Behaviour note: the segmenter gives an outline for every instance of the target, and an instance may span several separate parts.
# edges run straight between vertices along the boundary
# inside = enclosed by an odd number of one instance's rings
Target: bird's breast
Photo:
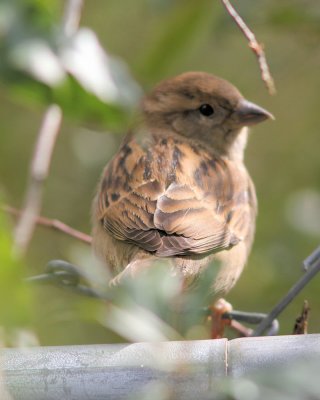
[[[199,198],[210,198],[210,195],[218,199],[222,199],[223,203],[231,201],[236,195],[240,198],[245,196],[244,192],[247,188],[248,174],[242,163],[231,161],[219,156],[197,144],[186,142],[181,142],[171,139],[165,139],[156,144],[155,147],[148,150],[148,154],[153,154],[146,157],[153,158],[153,165],[147,162],[148,167],[153,171],[153,178],[159,181],[163,181],[167,189],[173,183],[189,186],[193,188]]]

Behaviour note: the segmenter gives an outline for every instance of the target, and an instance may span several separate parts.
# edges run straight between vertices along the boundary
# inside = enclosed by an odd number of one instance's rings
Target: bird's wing
[[[183,176],[183,162],[191,162],[180,158],[179,163],[172,163],[171,157],[178,157],[169,153],[145,152],[137,145],[133,143],[124,146],[118,155],[105,170],[98,199],[98,217],[105,228],[116,239],[129,242],[157,255],[163,257],[181,255],[201,254],[226,249],[236,244],[245,237],[248,227],[247,214],[249,210],[245,193],[248,187],[242,183],[232,180],[232,174],[225,162],[221,165],[210,168],[209,164],[205,167],[206,171],[199,171],[194,173],[191,180]],[[164,170],[159,172],[160,161],[155,159],[154,153],[165,155],[167,164],[174,165],[175,171]],[[203,158],[193,157],[204,169]],[[183,149],[179,149],[179,158],[183,155]],[[168,175],[172,182],[168,182]]]
[[[172,183],[165,192],[158,198],[156,210],[154,216],[154,222],[157,229],[166,232],[166,236],[162,237],[162,246],[157,251],[157,255],[162,256],[167,256],[193,254],[198,254],[221,250],[236,244],[239,240],[228,227],[224,217],[216,213],[211,201],[206,201],[205,197],[199,198],[195,189],[190,186]]]

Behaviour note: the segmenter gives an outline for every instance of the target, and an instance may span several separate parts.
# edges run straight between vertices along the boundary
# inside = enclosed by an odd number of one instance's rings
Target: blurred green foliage
[[[269,97],[260,78],[259,68],[241,33],[219,2],[207,0],[186,0],[86,1],[81,24],[90,28],[83,28],[70,39],[62,35],[61,22],[64,2],[37,0],[0,0],[0,110],[1,124],[0,147],[0,189],[11,206],[21,207],[27,180],[27,169],[44,107],[51,102],[59,103],[64,110],[65,119],[54,155],[49,179],[46,185],[43,214],[60,220],[86,232],[90,232],[90,209],[96,183],[104,165],[116,150],[122,138],[113,131],[126,131],[131,111],[140,95],[139,83],[147,90],[159,80],[189,70],[202,70],[214,73],[231,81],[250,99],[273,111],[277,121],[256,127],[251,135],[246,157],[248,168],[256,185],[259,202],[259,213],[256,238],[249,264],[239,282],[228,297],[236,309],[267,312],[301,275],[300,263],[320,242],[320,182],[319,131],[320,6],[318,0],[290,1],[263,0],[256,2],[245,0],[233,3],[264,45],[278,91],[277,97]],[[126,326],[115,326],[115,318],[106,318],[106,309],[96,302],[48,286],[34,290],[35,302],[31,302],[29,292],[21,282],[23,276],[41,273],[46,263],[52,258],[62,258],[75,263],[94,275],[96,271],[90,248],[58,233],[38,227],[26,260],[20,263],[11,258],[9,229],[1,230],[1,283],[0,302],[11,308],[1,310],[1,325],[29,325],[33,314],[33,328],[43,345],[89,343],[119,341],[129,332],[131,319]],[[174,298],[175,286],[162,297],[161,286],[152,301],[152,285],[143,280],[135,287],[125,286],[116,306],[123,302],[136,310],[146,304],[162,318],[175,319],[167,314],[162,301]],[[290,333],[305,297],[311,306],[310,332],[319,332],[320,316],[319,278],[316,278],[281,316],[282,333]],[[189,338],[198,337],[200,330],[188,330],[193,323],[199,327],[192,317],[181,330]],[[135,295],[134,304],[128,305],[129,292]],[[160,281],[157,272],[150,279]],[[200,295],[191,302],[204,301]],[[110,56],[109,52],[122,60]]]
[[[316,371],[319,369],[319,362],[316,358],[308,361],[302,360],[298,363],[289,364],[285,364],[281,367],[271,368],[270,367],[258,372],[249,374],[249,377],[243,377],[235,379],[226,379],[216,383],[216,387],[213,391],[212,397],[207,397],[213,400],[265,400],[270,399],[285,400],[290,399],[294,400],[307,399],[319,399],[319,384]]]
[[[68,34],[60,22],[61,18],[56,11],[56,5],[40,1],[2,0],[0,4],[0,29],[1,35],[0,58],[0,77],[3,83],[10,86],[12,92],[23,97],[25,101],[35,100],[43,104],[55,102],[61,106],[65,114],[74,116],[79,121],[87,121],[102,122],[113,129],[122,124],[127,115],[126,111],[135,104],[140,93],[139,87],[131,78],[125,65],[118,60],[106,54],[93,31],[86,29],[79,29],[76,33]]]
[[[319,399],[319,385],[317,377],[317,373],[319,368],[319,361],[315,359],[308,362],[304,360],[297,364],[284,365],[266,369],[248,374],[244,377],[220,379],[212,379],[211,386],[207,393],[200,392],[200,387],[197,399],[202,400],[266,400],[270,399],[283,400]],[[150,382],[148,385],[142,386],[138,393],[134,393],[128,398],[131,400],[147,400],[151,399],[158,400],[177,400],[183,398],[191,398],[189,392],[176,394],[177,391],[173,384],[169,382],[167,377],[166,382],[162,381]]]
[[[24,283],[22,279],[25,273],[25,265],[14,256],[12,247],[11,232],[7,217],[0,210],[0,301],[0,308],[1,328],[0,341],[8,345],[17,344],[12,339],[12,335],[16,329],[25,328],[31,328],[33,323],[33,303],[32,294],[30,288]]]

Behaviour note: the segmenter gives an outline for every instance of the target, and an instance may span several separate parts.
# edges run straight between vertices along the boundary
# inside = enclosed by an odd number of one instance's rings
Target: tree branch
[[[231,4],[229,0],[221,0],[224,6],[229,14],[234,20],[249,42],[249,46],[257,57],[261,73],[261,77],[265,84],[268,90],[271,95],[275,94],[276,92],[275,84],[270,72],[263,47],[263,45],[258,42],[254,34],[248,27]]]
[[[56,219],[50,219],[46,217],[40,216],[36,216],[35,221],[36,224],[62,232],[67,235],[79,240],[85,243],[90,244],[92,243],[92,237],[71,227],[64,223]],[[20,217],[22,215],[22,211],[9,206],[0,206],[0,209],[7,213],[12,215],[16,217]]]
[[[66,5],[66,6],[63,19],[63,30],[65,35],[68,36],[72,36],[77,30],[78,29],[81,17],[81,13],[83,5],[83,0],[69,0]]]
[[[55,143],[59,132],[62,119],[62,112],[59,106],[51,104],[45,113],[33,154],[30,173],[29,184],[26,193],[24,207],[17,224],[14,237],[14,247],[20,254],[25,252],[31,240],[36,222],[38,216],[40,212],[42,203],[43,185],[48,175],[52,155]]]
[[[26,250],[31,240],[38,217],[40,213],[42,204],[43,186],[45,181],[48,177],[51,159],[62,121],[62,109],[57,105],[52,103],[48,108],[44,115],[42,125],[40,129],[34,150],[31,164],[29,182],[26,192],[23,210],[18,221],[15,231],[14,238],[14,247],[18,253],[23,254]],[[70,0],[67,2],[63,24],[63,31],[66,36],[72,35],[76,30],[78,26],[80,18],[83,0]]]

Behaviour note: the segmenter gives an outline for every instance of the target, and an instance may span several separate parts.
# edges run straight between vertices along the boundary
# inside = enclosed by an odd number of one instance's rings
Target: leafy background
[[[256,185],[259,203],[259,213],[255,243],[249,263],[238,284],[227,297],[236,309],[267,312],[301,275],[301,262],[320,242],[320,159],[319,155],[320,57],[320,6],[318,0],[286,0],[234,1],[235,6],[265,46],[270,67],[276,82],[278,93],[273,97],[269,96],[261,80],[257,63],[240,32],[218,1],[200,0],[135,0],[86,1],[80,25],[92,29],[86,51],[105,49],[111,57],[96,60],[113,76],[111,80],[117,89],[112,97],[103,97],[99,91],[101,80],[90,62],[84,75],[65,56],[74,43],[61,34],[60,24],[64,2],[52,0],[0,0],[0,113],[1,123],[0,146],[0,196],[4,203],[20,208],[27,183],[29,162],[45,107],[53,101],[61,105],[64,112],[63,126],[54,154],[49,178],[46,184],[42,214],[62,221],[84,232],[90,232],[90,208],[98,178],[104,165],[116,151],[130,119],[130,111],[140,95],[140,88],[148,90],[161,79],[189,70],[201,70],[211,72],[233,82],[247,98],[267,108],[276,116],[276,121],[254,127],[246,154],[246,163]],[[133,323],[126,314],[121,322],[108,318],[104,305],[52,287],[26,288],[21,282],[23,277],[41,273],[49,260],[59,258],[78,264],[86,271],[93,270],[94,261],[87,246],[56,232],[38,226],[25,260],[16,261],[10,250],[13,221],[0,214],[0,323],[5,329],[4,339],[7,344],[15,344],[15,339],[30,341],[30,335],[16,335],[28,328],[42,345],[102,343],[124,340],[127,331],[120,325]],[[309,299],[311,307],[310,332],[319,332],[320,316],[319,278],[318,276],[280,317],[281,334],[290,334],[304,299]],[[165,295],[159,288],[159,304],[167,298],[172,299],[176,294],[174,285]],[[129,306],[125,294],[117,303]],[[151,326],[155,326],[153,318],[142,313]],[[150,286],[160,281],[157,274],[151,278]],[[143,339],[142,329],[132,339]],[[80,53],[85,61],[90,53]],[[131,290],[137,294],[142,292],[137,288]],[[142,310],[134,308],[135,316]],[[119,334],[112,333],[112,326]]]

